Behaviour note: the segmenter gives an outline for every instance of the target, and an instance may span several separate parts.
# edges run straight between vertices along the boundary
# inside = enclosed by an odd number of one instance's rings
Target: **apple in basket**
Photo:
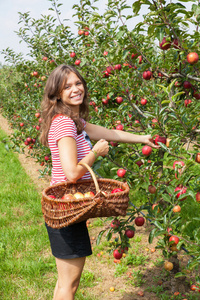
[[[49,195],[47,196],[53,199],[55,199],[57,198],[53,195]]]
[[[75,197],[73,198],[79,199],[84,198],[84,195],[80,192],[76,192],[73,196]]]
[[[121,188],[116,188],[111,191],[112,194],[115,193],[123,191]]]
[[[59,209],[63,209],[64,210],[68,208],[68,207],[71,208],[73,207],[73,204],[71,203],[63,203],[65,202],[61,203],[63,202],[59,203]],[[66,194],[68,193],[64,194],[62,198],[60,199],[65,200],[70,200],[74,199],[74,196],[71,194]]]
[[[84,197],[86,198],[90,197],[94,197],[96,195],[91,191],[84,193]]]

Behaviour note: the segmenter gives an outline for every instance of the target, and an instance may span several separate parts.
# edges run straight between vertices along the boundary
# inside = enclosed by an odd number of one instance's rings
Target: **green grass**
[[[9,300],[13,299],[18,300],[48,300],[52,299],[53,291],[57,278],[57,274],[55,260],[51,253],[48,236],[44,224],[41,208],[41,196],[21,165],[16,154],[6,150],[4,141],[6,137],[5,133],[0,130],[0,216],[0,262],[0,299],[5,300]],[[83,277],[81,281],[80,289],[86,286],[92,286],[95,279],[93,274],[83,273]],[[76,297],[77,300],[85,299],[90,300],[95,298],[84,294],[79,290]]]

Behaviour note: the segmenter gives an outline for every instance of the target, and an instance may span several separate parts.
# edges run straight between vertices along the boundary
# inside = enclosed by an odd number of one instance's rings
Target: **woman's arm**
[[[95,140],[104,139],[108,141],[111,141],[125,143],[142,143],[150,146],[154,148],[158,148],[161,146],[156,146],[153,142],[151,135],[138,135],[123,131],[120,130],[108,129],[104,127],[92,124],[87,122],[85,129],[91,140]]]
[[[67,179],[73,182],[75,182],[83,176],[87,171],[87,170],[84,166],[78,165],[77,156],[77,147],[75,139],[71,137],[64,137],[59,140],[58,143],[59,154],[62,168],[65,175]],[[100,139],[94,146],[92,150],[95,152],[90,151],[81,161],[82,162],[86,163],[90,166],[92,166],[96,158],[96,157],[105,155],[107,154],[109,150],[109,146],[107,141]]]

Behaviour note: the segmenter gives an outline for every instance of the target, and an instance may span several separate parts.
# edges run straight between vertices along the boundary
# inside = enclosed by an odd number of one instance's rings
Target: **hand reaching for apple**
[[[160,147],[160,145],[156,145],[154,144],[154,140],[151,135],[145,135],[143,136],[144,140],[143,143],[153,148],[159,149]]]
[[[107,141],[103,139],[101,139],[94,145],[93,150],[96,151],[98,156],[104,156],[108,154],[109,149],[109,145]]]

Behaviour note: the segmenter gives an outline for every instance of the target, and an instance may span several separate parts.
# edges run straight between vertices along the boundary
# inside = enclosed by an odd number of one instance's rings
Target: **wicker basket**
[[[125,216],[129,200],[129,188],[127,184],[116,180],[108,179],[102,179],[104,178],[97,179],[93,171],[87,164],[81,163],[83,165],[91,172],[92,179],[79,181],[74,183],[68,181],[53,185],[43,190],[41,203],[42,205],[42,210],[45,221],[47,225],[53,228],[60,228],[92,218],[100,217],[119,216]],[[78,192],[85,193],[91,191],[96,195],[92,197],[66,200],[61,199],[64,194],[74,194]],[[121,188],[123,191],[115,193],[111,193],[111,191],[116,188]],[[55,199],[48,196],[52,195],[56,197]]]

